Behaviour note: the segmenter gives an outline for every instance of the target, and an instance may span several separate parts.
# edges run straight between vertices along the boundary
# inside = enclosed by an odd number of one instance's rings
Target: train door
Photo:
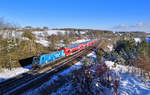
[[[71,54],[71,50],[72,49],[69,48],[65,49],[65,52],[66,56],[70,55]]]
[[[43,54],[40,58],[40,64],[41,66],[47,63],[45,62],[46,60],[46,56],[44,55]]]
[[[82,44],[80,44],[79,49],[80,50],[84,49],[83,48]]]
[[[38,67],[40,64],[40,57],[39,56],[35,56],[33,59],[32,66],[34,68]]]

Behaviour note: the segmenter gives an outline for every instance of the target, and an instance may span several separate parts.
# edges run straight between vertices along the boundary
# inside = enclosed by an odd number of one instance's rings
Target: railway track
[[[33,88],[37,86],[37,82],[39,86],[40,85],[50,78],[50,76],[51,76],[60,71],[68,67],[70,65],[66,66],[65,65],[69,63],[70,63],[74,60],[82,56],[86,55],[89,51],[89,49],[86,49],[73,55],[63,59],[64,60],[56,60],[57,64],[52,65],[50,64],[49,64],[42,68],[38,70],[30,71],[21,75],[16,77],[13,79],[8,80],[0,84],[0,95],[5,95],[12,94],[14,95],[19,94],[30,88]],[[41,80],[42,78],[42,82]]]

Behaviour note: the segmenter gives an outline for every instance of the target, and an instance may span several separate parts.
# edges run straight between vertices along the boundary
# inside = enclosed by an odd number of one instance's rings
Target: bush
[[[146,42],[147,41],[143,41],[138,45],[137,50],[138,48],[138,54],[141,56],[150,57],[150,43]]]
[[[34,33],[33,35],[31,31],[23,31],[25,32],[21,35],[24,37],[26,37],[30,39],[31,40],[35,40],[36,39],[34,35]]]
[[[124,50],[125,52],[129,52],[134,49],[136,48],[136,42],[132,40],[131,41],[127,40],[120,40],[122,41],[118,41],[115,46],[115,51],[119,53],[120,51]]]
[[[131,41],[127,40],[121,40],[119,41],[118,41],[114,47],[114,51],[112,51],[109,53],[105,53],[104,56],[106,59],[110,60],[119,64],[127,64],[128,60],[130,60],[136,58],[137,55],[136,44],[134,40],[129,40]]]

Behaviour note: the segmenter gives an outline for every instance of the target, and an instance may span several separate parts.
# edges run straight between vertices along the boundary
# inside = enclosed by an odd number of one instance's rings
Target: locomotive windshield
[[[35,57],[34,58],[34,62],[37,63],[39,62],[40,58],[39,56]]]

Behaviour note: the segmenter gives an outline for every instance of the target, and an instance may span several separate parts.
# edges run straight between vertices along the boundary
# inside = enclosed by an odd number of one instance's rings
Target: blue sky
[[[20,24],[22,26],[30,25],[34,27],[40,27],[47,26],[51,28],[61,28],[65,27],[80,28],[91,28],[96,29],[127,30],[138,30],[149,31],[150,29],[150,0],[0,0],[0,17],[4,17],[8,21]]]

